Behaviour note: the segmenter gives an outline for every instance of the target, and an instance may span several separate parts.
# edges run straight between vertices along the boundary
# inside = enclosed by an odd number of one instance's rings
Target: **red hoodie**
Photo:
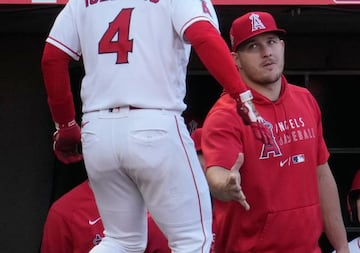
[[[251,252],[282,253],[321,253],[318,241],[322,233],[322,223],[317,180],[317,166],[323,164],[328,160],[329,154],[323,136],[321,112],[315,99],[307,89],[287,83],[286,79],[282,76],[282,91],[279,99],[273,102],[252,89],[255,105],[261,115],[267,120],[275,141],[274,145],[265,146],[252,135],[251,128],[245,125],[237,114],[235,103],[228,94],[224,93],[215,104],[209,113],[202,128],[202,148],[207,166],[219,166],[230,169],[235,161],[239,152],[244,152],[244,163],[240,169],[242,188],[251,207],[247,212],[238,202],[224,202],[214,199],[215,253],[247,253]]]

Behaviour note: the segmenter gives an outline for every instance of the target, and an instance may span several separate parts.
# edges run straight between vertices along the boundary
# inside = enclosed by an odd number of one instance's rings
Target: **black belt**
[[[142,108],[141,108],[133,106],[122,106],[120,107],[109,108],[108,110],[109,112],[113,112],[114,110],[118,110],[122,108],[129,108],[129,110],[133,110],[144,109]]]

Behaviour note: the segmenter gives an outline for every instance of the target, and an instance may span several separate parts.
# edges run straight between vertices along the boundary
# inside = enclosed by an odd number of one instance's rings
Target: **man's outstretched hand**
[[[248,210],[250,209],[250,205],[248,203],[246,199],[246,197],[242,190],[241,183],[241,176],[239,171],[244,161],[244,155],[243,153],[239,153],[238,157],[231,169],[230,172],[226,186],[227,191],[229,196],[230,196],[230,199],[238,202],[246,209],[244,210]]]
[[[57,129],[53,136],[53,147],[55,155],[62,163],[67,164],[79,162],[83,159],[83,157],[79,150],[81,143],[81,129],[74,119],[73,121],[60,125],[56,124]]]
[[[256,110],[254,105],[252,102],[253,97],[251,92],[252,91],[248,90],[242,93],[241,93],[238,99],[236,99],[237,107],[237,111],[243,120],[246,125],[250,125],[256,138],[260,140],[267,145],[272,143],[273,141],[271,132],[269,128],[265,126],[265,121],[259,114]]]

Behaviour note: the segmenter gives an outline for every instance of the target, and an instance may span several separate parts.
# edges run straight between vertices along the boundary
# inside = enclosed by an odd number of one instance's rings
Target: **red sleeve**
[[[229,169],[232,167],[238,156],[239,152],[244,153],[243,140],[243,136],[248,136],[252,130],[244,125],[244,123],[241,118],[237,113],[236,107],[235,103],[229,95],[225,94],[219,99],[209,112],[202,128],[201,139],[201,146],[207,169],[212,166],[220,166]]]
[[[240,75],[231,56],[231,53],[226,43],[214,26],[207,21],[199,21],[189,26],[185,33],[185,38],[189,41],[202,62],[211,74],[233,98],[238,98],[238,95],[248,89],[246,85],[242,80]]]
[[[48,97],[48,102],[52,116],[54,121],[58,123],[66,123],[72,121],[75,117],[75,111],[72,92],[71,93],[71,88],[69,72],[69,65],[71,57],[61,50],[54,46],[46,42],[41,63],[44,81]]]
[[[68,228],[67,223],[62,216],[58,214],[55,210],[50,209],[44,227],[40,253],[66,253],[73,252],[73,249],[71,233]]]

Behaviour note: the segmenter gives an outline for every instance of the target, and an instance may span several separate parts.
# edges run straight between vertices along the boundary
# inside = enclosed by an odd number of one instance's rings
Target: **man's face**
[[[268,32],[269,33],[264,33],[251,38],[240,45],[237,50],[233,55],[236,64],[240,72],[245,80],[262,85],[265,85],[273,83],[279,80],[284,68],[284,47],[285,49],[284,41],[280,39],[276,33]]]

